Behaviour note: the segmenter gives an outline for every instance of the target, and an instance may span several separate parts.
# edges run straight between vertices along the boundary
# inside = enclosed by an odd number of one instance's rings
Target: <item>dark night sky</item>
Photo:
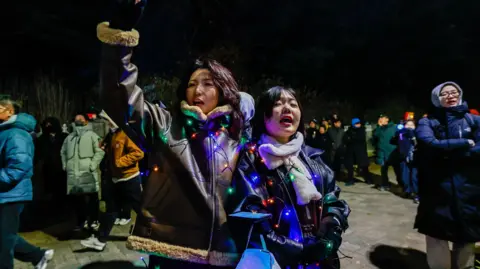
[[[375,100],[396,95],[405,95],[414,105],[424,105],[429,101],[429,90],[442,81],[454,80],[464,87],[469,104],[480,105],[480,100],[474,93],[479,82],[480,43],[479,18],[480,1],[430,0],[373,0],[369,1],[347,0],[328,1],[308,0],[299,1],[247,0],[210,1],[188,0],[165,1],[150,0],[144,17],[140,25],[141,43],[135,55],[135,61],[143,73],[156,73],[178,76],[184,65],[191,57],[216,51],[216,55],[223,55],[221,61],[231,68],[242,84],[255,84],[262,76],[282,77],[284,81],[296,87],[304,87],[335,93],[335,97],[364,102]],[[91,87],[97,80],[100,46],[95,36],[95,25],[108,16],[108,1],[74,1],[70,0],[34,1],[11,2],[6,10],[12,15],[12,27],[8,27],[6,35],[7,45],[3,44],[7,63],[2,66],[1,76],[27,75],[39,69],[52,70],[66,78],[71,87],[81,90]]]

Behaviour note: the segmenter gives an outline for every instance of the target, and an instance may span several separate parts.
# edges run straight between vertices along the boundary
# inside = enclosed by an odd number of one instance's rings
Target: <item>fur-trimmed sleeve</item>
[[[152,135],[152,133],[157,134],[167,129],[170,122],[170,113],[158,106],[149,103],[144,100],[144,95],[142,89],[137,86],[138,72],[138,67],[131,62],[133,47],[137,46],[139,42],[139,34],[136,30],[124,31],[110,28],[108,22],[102,22],[97,27],[97,38],[104,43],[102,52],[101,71],[101,97],[103,108],[108,116],[141,148],[150,148],[155,139],[160,139],[159,135]]]

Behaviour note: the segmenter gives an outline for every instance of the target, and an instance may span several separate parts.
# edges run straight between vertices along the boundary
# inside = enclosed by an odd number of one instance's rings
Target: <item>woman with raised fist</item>
[[[101,74],[103,107],[106,112],[129,137],[150,154],[151,171],[143,193],[142,202],[132,234],[128,239],[127,246],[131,249],[150,253],[150,268],[229,268],[235,266],[239,259],[236,248],[226,223],[227,219],[223,203],[231,193],[230,184],[242,146],[249,137],[248,123],[254,112],[253,98],[247,94],[239,92],[237,83],[229,70],[214,60],[206,59],[197,60],[177,91],[178,104],[169,111],[145,101],[141,90],[137,85],[138,69],[131,61],[133,48],[139,44],[139,33],[133,29],[139,20],[145,5],[145,0],[116,0],[114,6],[113,15],[110,22],[100,23],[97,28],[97,36],[103,44]]]

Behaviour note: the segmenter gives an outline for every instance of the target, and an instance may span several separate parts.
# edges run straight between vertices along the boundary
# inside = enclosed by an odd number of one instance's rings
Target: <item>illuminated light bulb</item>
[[[221,129],[223,131],[227,130],[226,129],[225,126],[222,126]]]
[[[214,148],[214,150],[217,150],[218,149],[218,145],[215,145]]]
[[[214,134],[213,133],[209,133],[209,136],[213,138],[214,136]]]
[[[191,136],[192,139],[195,139],[197,135],[197,133],[193,133]]]
[[[273,186],[274,182],[273,184],[273,180],[269,180],[268,182],[269,186]]]
[[[400,130],[404,128],[404,125],[402,124],[398,124],[397,127],[398,130]]]
[[[219,136],[220,134],[220,132],[218,130],[215,134],[215,136]]]
[[[228,166],[228,164],[226,164],[225,163],[224,168],[227,168]]]
[[[231,187],[230,186],[227,190],[227,191],[229,194],[233,194],[234,193],[234,189]]]
[[[263,159],[261,159],[261,163],[265,163],[265,160]]]
[[[267,200],[269,204],[272,204],[276,201],[274,199],[270,198]]]
[[[265,206],[267,206],[267,201],[266,200],[262,200],[262,204]]]
[[[287,210],[285,213],[286,216],[289,216],[290,214],[290,210]]]
[[[295,176],[293,174],[289,174],[290,181],[291,179],[292,181],[295,180]]]
[[[278,229],[279,228],[279,224],[275,224],[274,227],[274,228]]]
[[[159,169],[158,166],[155,165],[153,169],[156,173]]]
[[[187,119],[187,122],[186,122],[188,126],[190,126],[194,123],[193,122],[191,119]]]
[[[322,208],[323,207],[319,206],[319,210],[322,210]]]

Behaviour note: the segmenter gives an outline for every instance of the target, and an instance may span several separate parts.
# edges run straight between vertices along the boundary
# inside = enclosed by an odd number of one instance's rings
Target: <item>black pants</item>
[[[191,263],[191,262],[176,260],[165,258],[153,255],[149,255],[149,269],[159,269],[157,268],[164,269],[232,269],[235,267],[228,267],[216,266],[204,264]]]
[[[71,195],[72,205],[77,215],[77,226],[82,226],[86,220],[89,225],[98,220],[99,214],[99,204],[98,193],[87,193],[85,194],[81,194]]]
[[[370,175],[368,164],[367,166],[359,167],[361,175],[364,179],[366,184],[367,183],[371,183],[372,181],[371,173]],[[354,167],[352,166],[347,166],[348,174],[347,182],[353,182],[355,181],[354,176]]]
[[[390,184],[388,176],[388,170],[390,166],[392,166],[394,170],[396,176],[397,184],[403,187],[403,183],[401,179],[401,175],[399,163],[397,162],[395,162],[391,161],[393,162],[389,162],[383,163],[385,164],[381,166],[381,181],[382,179],[381,186],[384,187],[390,187]]]
[[[18,236],[20,215],[24,207],[24,203],[8,203],[4,204],[0,204],[0,269],[13,269],[14,262],[14,258],[24,262],[29,262],[34,265],[38,264],[45,254],[45,251],[25,241],[22,237]]]
[[[103,184],[104,190],[104,200],[106,204],[106,212],[103,216],[100,222],[101,224],[100,229],[98,233],[98,237],[101,242],[105,242],[110,234],[116,219],[119,214],[121,207],[125,208],[126,203],[128,208],[132,208],[138,215],[141,211],[141,181],[138,176],[129,180],[116,183],[113,183],[110,179]]]

